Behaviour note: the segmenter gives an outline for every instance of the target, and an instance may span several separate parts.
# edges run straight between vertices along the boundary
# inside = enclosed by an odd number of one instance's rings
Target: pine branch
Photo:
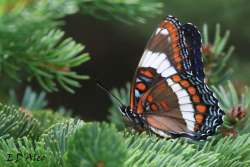
[[[39,125],[38,121],[31,116],[30,113],[26,112],[22,112],[22,111],[17,109],[14,107],[1,104],[0,105],[0,120],[1,124],[0,129],[0,138],[8,138],[12,137],[15,138],[19,138],[24,136],[31,137],[35,137],[37,133]]]
[[[111,19],[115,19],[125,23],[130,24],[137,22],[145,23],[146,19],[148,18],[152,18],[157,15],[160,14],[163,7],[163,3],[156,0],[139,0],[135,1],[127,0],[118,0],[120,1],[114,0],[80,0],[80,9],[82,13],[90,15],[95,17],[99,19],[105,19],[103,20]]]
[[[47,129],[51,126],[57,123],[60,123],[67,122],[71,117],[63,113],[61,113],[48,109],[46,110],[35,110],[31,111],[32,116],[38,120],[39,122],[39,126],[40,132],[39,134],[43,133],[43,131]]]
[[[30,110],[40,110],[46,107],[48,102],[47,103],[46,97],[46,93],[43,91],[39,93],[34,92],[31,88],[29,86],[25,88],[24,94],[20,103],[19,101],[15,91],[12,89],[9,94],[9,102],[7,103],[12,104],[18,106],[19,106],[24,109]]]
[[[80,166],[105,166],[112,167],[123,166],[124,161],[127,156],[124,141],[120,135],[119,135],[114,127],[107,124],[92,123],[88,123],[81,128],[77,130],[75,134],[69,140],[68,146],[67,150],[68,150],[64,157],[65,166],[71,167]]]
[[[50,149],[44,149],[44,143],[34,142],[25,137],[24,138],[20,138],[16,140],[12,138],[5,140],[1,139],[0,142],[0,162],[1,166],[8,167],[45,167],[43,166],[58,167],[54,164],[56,164],[56,160],[52,153]]]
[[[87,1],[83,0],[71,1],[64,0],[52,1],[37,1],[15,0],[13,1],[3,1],[0,8],[0,73],[1,77],[10,78],[19,81],[26,79],[31,79],[35,78],[44,89],[49,92],[58,90],[58,85],[70,92],[74,92],[73,88],[80,86],[78,79],[89,79],[84,75],[78,74],[72,71],[72,68],[80,65],[89,60],[89,55],[84,52],[84,45],[78,44],[70,38],[65,39],[64,34],[61,30],[57,30],[63,22],[59,19],[66,15],[75,13],[81,9],[84,14],[89,14],[97,17],[102,15],[106,18],[115,18],[127,22],[130,20],[145,21],[144,17],[153,16],[158,13],[163,4],[152,0],[134,2],[126,0],[119,1]]]
[[[129,155],[131,155],[127,160],[125,166],[145,166],[156,167],[163,166],[169,167],[176,166],[180,167],[201,166],[212,166],[216,164],[218,160],[217,159],[217,154],[209,153],[203,153],[202,151],[198,151],[194,149],[194,145],[186,143],[181,140],[163,140],[154,135],[150,136],[143,134],[139,135],[135,134],[130,134],[130,136],[126,139],[126,143],[128,146],[129,151]]]
[[[235,47],[231,46],[226,51],[226,46],[230,33],[231,32],[227,30],[225,34],[222,37],[221,32],[220,24],[216,25],[214,41],[212,44],[210,40],[209,39],[208,27],[205,23],[203,26],[203,48],[203,54],[205,69],[206,75],[208,80],[210,84],[217,84],[229,79],[232,74],[232,69],[228,64],[228,62],[232,54],[233,54],[234,48]]]
[[[82,126],[82,122],[75,120],[71,120],[64,123],[56,124],[49,129],[41,136],[39,141],[35,141],[31,139],[26,137],[15,139],[12,138],[8,139],[0,139],[0,163],[2,166],[11,167],[15,166],[16,167],[40,167],[47,166],[54,167],[63,166],[62,158],[65,151],[66,146],[68,138],[76,129]]]
[[[89,78],[86,76],[77,74],[71,71],[71,68],[78,66],[89,59],[88,54],[81,54],[84,48],[81,44],[76,44],[70,37],[62,41],[64,33],[59,30],[47,30],[47,27],[43,29],[42,28],[31,30],[38,25],[31,20],[23,21],[21,25],[16,25],[14,31],[9,31],[12,25],[12,22],[20,18],[17,17],[10,21],[10,23],[0,23],[1,30],[0,35],[1,39],[0,42],[2,46],[2,54],[0,50],[0,57],[1,61],[0,66],[0,72],[4,75],[8,76],[17,80],[20,80],[20,73],[21,71],[32,78],[36,78],[37,80],[44,89],[48,91],[57,91],[57,82],[65,89],[73,93],[72,87],[79,87],[80,85],[76,80]],[[37,22],[41,21],[33,19]],[[18,37],[15,36],[19,33]],[[34,32],[31,35],[30,32]]]
[[[225,128],[222,131],[224,135],[237,135],[238,133],[242,134],[243,133],[250,132],[250,127],[249,123],[250,117],[249,109],[250,101],[250,92],[248,87],[245,87],[243,91],[241,91],[237,90],[235,85],[233,85],[231,81],[228,81],[227,85],[224,86],[220,85],[217,87],[213,87],[217,96],[219,99],[222,109],[225,111],[226,115],[224,119],[224,124],[223,124]]]
[[[214,140],[205,143],[205,144],[201,150],[204,153],[208,152],[212,152],[218,154],[219,154],[217,163],[213,165],[216,167],[227,166],[233,167],[250,166],[250,160],[249,156],[250,152],[250,136],[249,134],[245,134],[236,138],[229,137],[223,138],[218,141]]]
[[[40,140],[41,142],[45,143],[46,148],[48,148],[53,152],[53,156],[54,156],[56,160],[57,166],[63,166],[63,156],[66,151],[68,142],[68,138],[75,133],[75,131],[83,126],[83,122],[79,120],[73,120],[73,119],[63,123],[59,123],[55,124],[45,131],[43,135],[41,135]]]
[[[1,123],[0,130],[0,138],[9,138],[11,137],[16,138],[20,138],[24,136],[30,137],[34,139],[38,138],[43,132],[43,131],[47,129],[51,126],[57,123],[61,122],[65,122],[70,119],[69,115],[60,112],[56,112],[49,110],[32,110],[32,111],[28,109],[23,107],[18,110],[18,109],[13,106],[11,106],[0,104],[0,119]]]

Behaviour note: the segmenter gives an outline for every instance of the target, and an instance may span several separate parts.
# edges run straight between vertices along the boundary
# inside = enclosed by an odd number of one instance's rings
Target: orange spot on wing
[[[200,97],[197,95],[196,95],[192,96],[193,103],[194,102],[199,103],[200,101]]]
[[[147,98],[148,102],[152,102],[153,100],[152,94],[151,96],[150,94]]]
[[[196,114],[195,117],[195,119],[198,124],[202,124],[203,120],[204,120],[204,116],[201,114]]]
[[[181,79],[179,75],[176,75],[172,76],[172,79],[176,82],[182,81],[181,80]]]
[[[136,88],[140,90],[141,91],[145,91],[146,89],[146,85],[143,83],[141,82],[136,84]]]
[[[149,78],[153,78],[154,76],[154,75],[151,71],[147,70],[141,70],[140,73],[144,76]]]
[[[196,106],[196,110],[202,113],[204,113],[207,109],[208,108],[204,105],[199,104],[199,105]]]
[[[150,109],[154,112],[158,111],[158,106],[154,103],[150,105]]]
[[[190,86],[190,83],[186,80],[181,80],[180,83],[182,86],[186,88]]]
[[[192,95],[195,95],[196,93],[196,89],[195,88],[191,86],[191,87],[188,88],[188,92]]]

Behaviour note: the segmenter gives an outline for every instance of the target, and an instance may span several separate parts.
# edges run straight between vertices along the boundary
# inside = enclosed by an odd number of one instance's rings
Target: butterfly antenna
[[[97,81],[96,80],[96,85],[99,87],[105,92],[109,95],[119,103],[121,108],[123,108],[125,106],[118,97],[117,97],[110,92],[101,82]]]

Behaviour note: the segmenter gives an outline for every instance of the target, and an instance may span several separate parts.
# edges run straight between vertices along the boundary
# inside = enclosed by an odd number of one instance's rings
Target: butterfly
[[[196,140],[204,140],[215,133],[217,128],[223,123],[223,117],[224,113],[220,108],[217,100],[212,91],[208,87],[205,82],[205,77],[201,51],[202,42],[200,33],[196,27],[190,23],[182,24],[173,16],[169,15],[162,21],[153,33],[147,44],[137,68],[131,85],[130,96],[130,102],[129,106],[121,105],[120,110],[122,114],[132,122],[152,131],[156,134],[163,137],[184,137]]]

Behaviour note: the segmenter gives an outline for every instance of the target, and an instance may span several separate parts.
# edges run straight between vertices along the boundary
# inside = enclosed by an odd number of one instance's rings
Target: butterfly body
[[[182,25],[174,16],[169,16],[161,22],[159,26],[153,34],[147,44],[144,52],[135,73],[130,92],[130,105],[127,107],[121,107],[121,113],[131,121],[163,137],[186,137],[195,140],[205,139],[209,136],[214,134],[218,126],[223,123],[222,119],[224,112],[219,108],[218,101],[213,94],[204,81],[205,75],[203,69],[203,65],[201,53],[201,36],[196,27],[189,23]]]

